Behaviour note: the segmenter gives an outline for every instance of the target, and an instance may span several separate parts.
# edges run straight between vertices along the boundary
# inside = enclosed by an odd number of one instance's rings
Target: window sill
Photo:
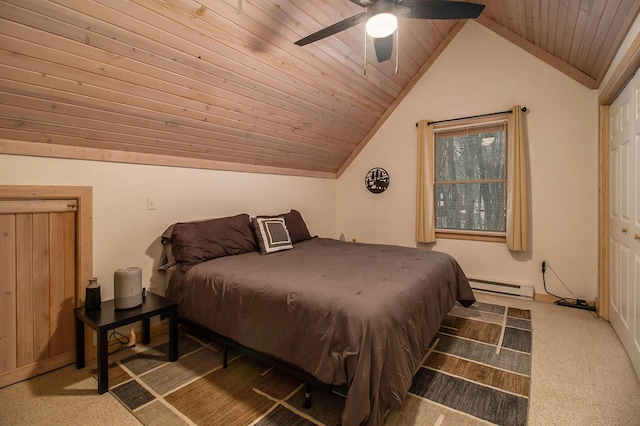
[[[498,233],[473,232],[455,231],[450,231],[436,230],[436,238],[449,239],[453,239],[475,241],[506,243],[506,235]]]

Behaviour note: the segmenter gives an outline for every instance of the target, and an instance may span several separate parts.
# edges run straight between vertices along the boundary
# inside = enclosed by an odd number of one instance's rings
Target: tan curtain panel
[[[521,107],[517,104],[510,115],[508,124],[509,128],[509,136],[507,150],[508,154],[507,163],[507,221],[506,238],[507,248],[512,251],[528,251],[528,208],[527,173],[524,136]]]
[[[427,120],[422,120],[418,122],[418,156],[417,192],[416,229],[416,242],[431,243],[436,241],[435,230],[434,204],[433,206],[434,194],[434,138],[433,125],[429,125]]]

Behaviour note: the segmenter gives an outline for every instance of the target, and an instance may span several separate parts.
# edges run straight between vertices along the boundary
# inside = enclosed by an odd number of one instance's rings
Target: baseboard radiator
[[[532,285],[507,283],[478,279],[470,278],[469,281],[472,289],[493,293],[521,297],[531,299],[534,297],[534,289]]]

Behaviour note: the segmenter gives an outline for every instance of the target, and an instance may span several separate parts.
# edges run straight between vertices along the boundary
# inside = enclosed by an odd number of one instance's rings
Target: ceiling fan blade
[[[318,31],[295,42],[296,45],[303,46],[335,34],[365,21],[367,17],[367,12],[363,12],[358,14]]]
[[[375,51],[378,63],[380,63],[390,59],[392,54],[393,48],[393,44],[394,34],[388,35],[390,36],[379,38],[375,38],[373,39]]]
[[[407,0],[402,2],[402,6],[406,7],[406,11],[398,12],[398,17],[420,19],[473,19],[478,17],[486,6],[482,4],[453,1],[429,1]]]

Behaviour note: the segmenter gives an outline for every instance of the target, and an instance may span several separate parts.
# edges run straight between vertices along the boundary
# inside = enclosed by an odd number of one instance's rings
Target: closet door
[[[610,320],[629,356],[638,377],[640,378],[640,198],[638,194],[640,187],[640,75],[637,74],[610,107],[610,143],[609,147],[610,175],[610,205],[609,228],[610,270]]]
[[[73,310],[76,305],[76,216],[77,200],[0,200],[0,296],[0,387],[28,378],[74,362],[74,323]]]

